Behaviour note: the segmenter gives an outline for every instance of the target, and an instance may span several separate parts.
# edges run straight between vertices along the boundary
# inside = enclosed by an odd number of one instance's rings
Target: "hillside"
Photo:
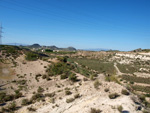
[[[149,82],[150,74],[150,65],[149,63],[150,59],[150,55],[144,55],[144,53],[126,52],[97,52],[79,51],[75,53],[71,54],[50,54],[49,56],[44,53],[36,53],[24,48],[20,48],[15,46],[1,46],[0,55],[0,108],[1,112],[30,113],[96,113],[102,112],[103,113],[118,113],[122,112],[135,113],[149,113],[150,109],[150,80]]]

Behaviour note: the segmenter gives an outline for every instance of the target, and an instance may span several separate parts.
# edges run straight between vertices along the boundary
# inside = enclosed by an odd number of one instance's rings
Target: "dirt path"
[[[116,68],[117,74],[118,75],[122,75],[124,73],[121,73],[117,66],[117,63],[114,63],[114,67]]]

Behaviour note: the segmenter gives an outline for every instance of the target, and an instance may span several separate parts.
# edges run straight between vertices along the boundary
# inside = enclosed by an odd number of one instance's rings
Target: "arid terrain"
[[[41,53],[32,51],[28,49],[12,46],[1,46],[0,55],[0,113],[7,113],[11,112],[18,113],[150,113],[150,52],[140,51],[142,52],[127,52],[111,51],[103,52],[105,51],[97,52],[87,51],[65,52],[45,52]]]

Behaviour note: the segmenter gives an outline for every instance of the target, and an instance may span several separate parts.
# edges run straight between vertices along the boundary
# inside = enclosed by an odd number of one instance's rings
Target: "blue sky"
[[[0,21],[3,25],[4,29],[3,30],[3,43],[18,43],[29,44],[38,43],[42,45],[55,45],[59,47],[66,47],[71,46],[75,47],[79,49],[98,48],[104,48],[122,50],[132,50],[138,48],[150,48],[150,0],[0,0]]]

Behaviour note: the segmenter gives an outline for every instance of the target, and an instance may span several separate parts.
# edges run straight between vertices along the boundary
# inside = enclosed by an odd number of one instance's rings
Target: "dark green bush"
[[[47,77],[48,76],[44,74],[43,76],[42,74],[42,79],[46,79]]]
[[[57,59],[62,62],[67,62],[67,58],[69,58],[67,56],[63,57],[62,56],[58,56]]]
[[[124,89],[120,92],[125,95],[129,95],[130,94],[126,89],[125,91]]]
[[[43,91],[45,90],[41,87],[39,87],[37,91],[39,93],[45,92]]]
[[[73,72],[70,76],[69,74],[69,80],[73,81],[71,82],[76,82],[77,81],[77,77]]]
[[[37,56],[39,55],[31,52],[28,52],[26,55],[26,60],[33,61],[37,60],[39,56]]]
[[[23,99],[22,102],[21,106],[22,105],[26,105],[30,104],[30,101],[27,99]]]
[[[10,103],[10,105],[8,106],[8,110],[11,111],[15,111],[17,109],[16,102],[14,102]]]
[[[105,88],[104,91],[107,92],[110,90],[107,88]]]
[[[76,98],[80,98],[80,94],[78,93],[79,94],[75,94],[74,96],[75,100]]]
[[[55,96],[55,92],[53,92],[51,93],[44,94],[46,95],[44,96],[53,97]]]
[[[36,111],[36,109],[31,107],[26,108],[30,111]]]
[[[71,91],[67,90],[65,92],[66,95],[71,95],[73,93]]]
[[[109,98],[112,99],[114,99],[120,96],[119,94],[115,93],[111,94],[109,94]]]
[[[91,109],[90,113],[98,113],[103,112],[99,109],[91,108]]]
[[[4,98],[5,101],[12,101],[14,99],[14,95],[6,95]]]
[[[123,107],[121,105],[117,107],[118,111],[121,113],[122,113]]]
[[[27,80],[21,80],[17,81],[17,84],[22,85],[26,85]]]
[[[44,96],[44,95],[39,93],[34,94],[31,98],[31,102],[36,102],[34,101],[41,100]]]
[[[14,98],[15,96],[15,99],[22,97],[24,95],[19,91],[21,90],[16,90],[15,93]]]
[[[65,100],[67,101],[65,102],[69,103],[73,102],[75,99],[74,98],[70,98]]]
[[[4,99],[6,95],[6,93],[5,92],[1,92],[0,95],[0,103],[4,102],[5,100]]]
[[[63,74],[59,77],[62,79],[64,79],[68,78],[68,75],[67,74]]]

